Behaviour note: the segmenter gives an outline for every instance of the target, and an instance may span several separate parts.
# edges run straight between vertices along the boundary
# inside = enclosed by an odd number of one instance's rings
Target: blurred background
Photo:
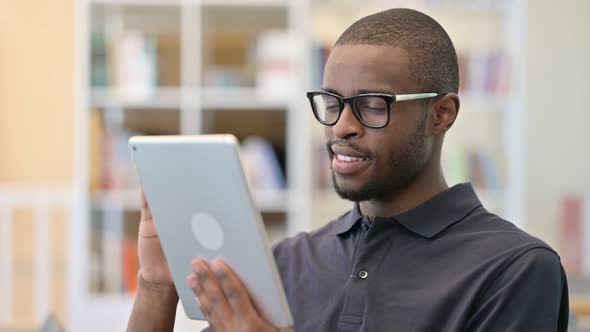
[[[332,46],[341,32],[358,18],[391,7],[409,7],[429,13],[443,25],[456,45],[461,72],[461,109],[458,120],[447,137],[443,160],[449,185],[471,180],[488,208],[557,248],[569,276],[573,331],[584,331],[590,312],[590,222],[590,111],[587,98],[590,87],[590,1],[582,0],[470,0],[56,0],[52,1],[0,0],[0,331],[34,331],[49,317],[69,331],[122,331],[125,327],[136,286],[137,267],[136,238],[139,216],[139,185],[126,146],[131,135],[218,133],[233,133],[240,139],[247,179],[272,241],[323,225],[351,207],[350,203],[339,199],[332,190],[321,125],[315,123],[304,92],[320,87],[323,66]],[[180,312],[176,331],[197,331],[200,324],[184,319]]]

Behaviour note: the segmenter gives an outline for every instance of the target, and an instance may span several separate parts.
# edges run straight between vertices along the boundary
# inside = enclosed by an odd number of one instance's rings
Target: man
[[[440,159],[444,135],[454,122],[459,110],[457,57],[452,43],[442,26],[426,15],[410,9],[392,9],[363,18],[348,28],[338,40],[326,64],[322,90],[308,93],[314,115],[325,127],[326,143],[332,163],[334,187],[341,197],[355,202],[353,209],[320,229],[284,240],[273,249],[293,315],[295,331],[416,331],[425,332],[448,331],[567,331],[568,297],[566,279],[557,254],[547,245],[486,210],[468,183],[448,188],[441,170]],[[207,262],[197,259],[192,263],[194,273],[187,278],[197,297],[200,305],[214,331],[277,331],[257,311],[244,287],[228,265],[221,261]],[[148,209],[144,204],[139,241],[140,260],[139,287],[128,331],[171,331],[178,299]]]

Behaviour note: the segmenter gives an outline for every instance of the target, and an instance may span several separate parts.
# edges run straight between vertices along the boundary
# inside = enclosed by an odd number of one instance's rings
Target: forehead
[[[324,74],[323,88],[335,91],[344,96],[353,95],[363,91],[370,91],[392,93],[407,93],[412,92],[413,83],[410,76],[408,51],[398,47],[367,45],[344,45],[335,47],[332,51],[327,61]]]

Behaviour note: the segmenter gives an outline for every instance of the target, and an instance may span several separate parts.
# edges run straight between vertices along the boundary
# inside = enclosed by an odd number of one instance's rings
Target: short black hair
[[[410,71],[418,86],[422,91],[417,92],[435,92],[439,93],[458,92],[459,84],[459,72],[456,52],[452,42],[446,31],[436,20],[425,14],[415,10],[403,8],[396,8],[383,11],[361,18],[346,29],[337,41],[335,46],[367,44],[368,45],[399,47],[408,51],[410,58]]]

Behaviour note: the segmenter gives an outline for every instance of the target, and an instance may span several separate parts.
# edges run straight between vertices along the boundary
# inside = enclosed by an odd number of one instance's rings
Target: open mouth
[[[338,154],[335,154],[335,155],[338,160],[339,161],[343,162],[347,162],[362,161],[369,160],[369,158],[362,158],[350,156]]]
[[[372,159],[369,155],[350,148],[350,147],[336,145],[332,145],[330,148],[331,152],[332,166],[333,171],[337,174],[350,176],[361,172],[369,166]]]

